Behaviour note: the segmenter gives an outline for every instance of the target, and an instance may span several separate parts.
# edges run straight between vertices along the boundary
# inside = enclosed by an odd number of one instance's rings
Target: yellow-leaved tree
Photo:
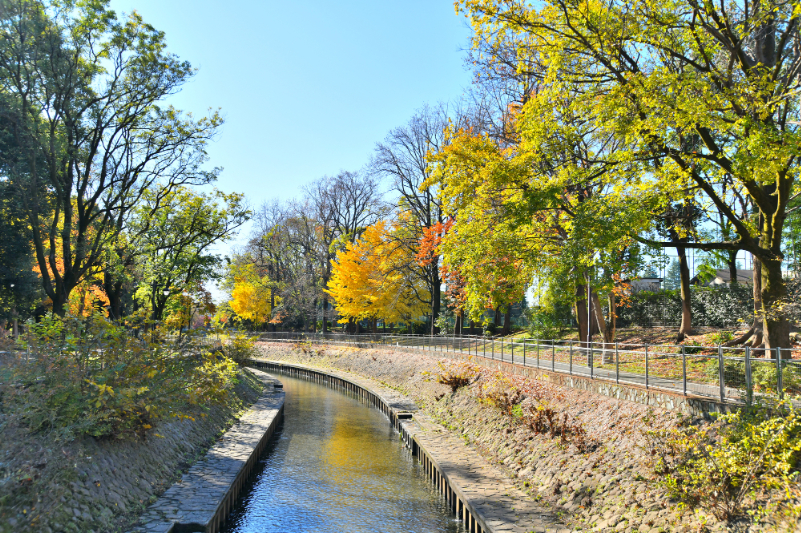
[[[269,320],[272,312],[271,297],[272,284],[267,275],[261,275],[255,265],[247,264],[240,267],[235,277],[234,287],[231,293],[230,308],[242,319],[249,320],[257,324],[261,324]]]
[[[351,320],[372,320],[374,328],[376,319],[382,319],[387,322],[405,322],[418,320],[428,311],[428,291],[420,276],[411,271],[418,266],[409,251],[399,244],[393,233],[402,230],[384,221],[380,221],[365,230],[360,239],[338,254],[336,261],[332,263],[332,275],[326,291],[334,300],[337,310],[341,316],[340,322],[345,323]]]

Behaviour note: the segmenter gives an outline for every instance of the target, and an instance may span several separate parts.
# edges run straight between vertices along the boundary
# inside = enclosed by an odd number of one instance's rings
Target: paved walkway
[[[267,387],[261,397],[239,421],[223,435],[222,439],[210,449],[202,460],[195,464],[183,478],[168,489],[139,519],[140,525],[132,529],[130,533],[170,533],[174,531],[207,531],[213,533],[217,531],[236,500],[240,489],[280,420],[284,399],[283,390],[273,388],[277,381],[266,373],[250,369]]]

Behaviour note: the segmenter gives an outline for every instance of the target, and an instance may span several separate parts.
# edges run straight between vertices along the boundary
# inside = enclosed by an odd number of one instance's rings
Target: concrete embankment
[[[454,393],[447,387],[434,381],[441,361],[446,367],[452,363],[429,354],[336,346],[261,342],[258,346],[262,359],[306,365],[323,370],[349,373],[352,379],[363,376],[412,398],[421,411],[414,418],[425,417],[438,424],[440,432],[463,442],[484,461],[492,463],[525,495],[519,497],[543,506],[545,515],[557,517],[574,531],[726,531],[728,527],[711,517],[672,505],[651,481],[643,433],[645,417],[653,428],[666,428],[677,422],[675,412],[482,368],[475,368],[480,376]],[[535,397],[544,402],[561,418],[566,414],[572,422],[583,427],[588,445],[581,452],[575,444],[532,431],[481,399],[488,385],[513,387],[529,398]]]

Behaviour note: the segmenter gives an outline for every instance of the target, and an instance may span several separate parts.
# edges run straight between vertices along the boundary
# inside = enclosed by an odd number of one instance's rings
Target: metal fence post
[[[615,345],[615,354],[616,376],[616,383],[619,384],[619,356],[618,343],[616,340]]]
[[[649,387],[649,361],[648,344],[646,344],[645,347],[645,384],[647,390]]]
[[[573,353],[573,348],[572,341],[570,342],[569,355],[569,374],[572,375],[572,371]]]
[[[491,353],[491,357],[493,361],[494,359],[494,347],[495,341],[496,340],[492,339]]]
[[[523,344],[523,366],[526,366],[526,344],[524,339]]]
[[[552,371],[555,371],[555,344],[553,340],[551,341],[552,345]]]
[[[686,363],[686,348],[683,344],[681,347],[682,363],[683,387],[683,394],[686,395],[687,393],[687,386]]]
[[[535,339],[536,350],[536,354],[537,368],[541,367],[540,366],[540,350],[539,339]]]
[[[511,359],[511,363],[514,364],[514,343],[513,341],[510,345]]]
[[[592,380],[594,377],[594,363],[593,359],[594,357],[593,344],[591,340],[589,343],[589,354],[588,358],[590,370],[590,376]]]
[[[746,401],[749,406],[752,402],[753,398],[753,389],[751,371],[751,359],[750,355],[751,347],[746,345],[745,350],[745,369],[746,391]]]
[[[718,347],[718,358],[719,374],[720,394],[720,398],[721,402],[725,401],[724,368],[724,363],[722,353],[722,347],[720,344]]]
[[[777,378],[777,386],[779,398],[783,400],[783,380],[781,362],[781,348],[777,346],[776,351]]]
[[[504,345],[503,340],[502,338],[500,342],[501,344],[501,351],[500,353],[501,357],[501,361],[503,361],[504,349]]]

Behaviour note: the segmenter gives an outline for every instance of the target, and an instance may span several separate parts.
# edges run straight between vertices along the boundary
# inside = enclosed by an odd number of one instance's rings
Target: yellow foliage
[[[420,279],[410,271],[418,265],[414,253],[402,247],[393,235],[385,221],[380,221],[366,229],[360,240],[348,246],[346,250],[339,253],[332,267],[332,276],[326,292],[333,297],[338,311],[342,317],[341,322],[345,322],[349,319],[366,319],[381,318],[390,322],[414,320],[425,314],[428,308],[422,300],[427,297],[428,291]]]
[[[253,321],[257,324],[263,323],[270,319],[272,311],[271,304],[271,289],[268,277],[259,275],[254,265],[246,265],[235,279],[235,284],[231,294],[230,307],[240,318]]]

